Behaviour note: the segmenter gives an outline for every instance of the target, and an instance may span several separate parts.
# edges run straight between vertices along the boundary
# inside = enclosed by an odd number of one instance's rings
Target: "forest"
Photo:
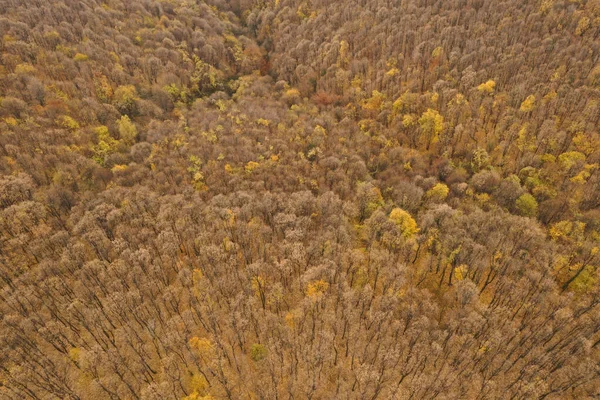
[[[0,0],[0,399],[69,400],[474,399],[599,399],[600,391],[600,0]]]

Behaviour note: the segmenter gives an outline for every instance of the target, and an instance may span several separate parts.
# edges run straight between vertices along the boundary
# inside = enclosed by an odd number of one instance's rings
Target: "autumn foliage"
[[[7,0],[0,3],[0,399],[8,399],[494,399],[593,399],[600,393],[600,7],[598,1],[286,0],[143,0]]]

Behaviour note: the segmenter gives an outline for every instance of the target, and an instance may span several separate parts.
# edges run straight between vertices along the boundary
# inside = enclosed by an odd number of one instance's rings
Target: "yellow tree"
[[[125,144],[130,145],[134,143],[138,133],[136,127],[127,115],[124,115],[117,121],[120,138]]]
[[[439,140],[439,136],[443,130],[443,125],[444,121],[443,116],[439,114],[439,112],[433,109],[427,109],[418,120],[426,145],[426,149],[429,150],[430,146],[438,142]]]
[[[449,189],[448,186],[442,183],[438,183],[426,192],[426,197],[431,200],[435,202],[441,202],[445,200],[449,193]]]
[[[520,111],[524,112],[528,112],[532,111],[535,105],[535,103],[536,99],[534,95],[530,95],[521,103],[520,110]]]
[[[408,239],[414,236],[419,230],[416,222],[408,212],[400,208],[394,208],[390,214],[389,219],[396,224],[402,233],[403,236]]]

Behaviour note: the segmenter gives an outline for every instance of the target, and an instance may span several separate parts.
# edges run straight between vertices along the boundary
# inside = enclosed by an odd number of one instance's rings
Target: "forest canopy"
[[[600,397],[600,1],[596,0],[0,0],[0,345],[0,399],[135,399],[139,400],[286,399],[589,399]]]

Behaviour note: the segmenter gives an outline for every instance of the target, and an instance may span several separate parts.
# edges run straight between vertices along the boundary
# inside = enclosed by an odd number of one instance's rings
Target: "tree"
[[[426,146],[426,149],[429,150],[431,145],[436,144],[439,140],[439,136],[442,132],[444,127],[444,120],[442,116],[435,110],[431,109],[427,109],[421,116],[418,121],[421,129]]]
[[[402,233],[405,238],[410,238],[414,236],[419,230],[416,222],[409,213],[405,211],[400,208],[394,208],[390,213],[389,219],[393,222],[398,226]]]
[[[128,85],[124,86],[120,86],[116,89],[114,93],[112,102],[114,106],[118,109],[120,113],[125,115],[132,116],[137,112],[137,105],[136,101],[138,100],[136,88],[132,85]]]
[[[449,193],[449,189],[448,186],[442,183],[438,183],[431,188],[431,189],[426,192],[426,197],[435,202],[441,202],[445,200]]]
[[[494,80],[488,80],[487,82],[480,84],[477,88],[478,91],[485,93],[493,93],[495,89],[496,83]]]
[[[120,138],[123,142],[129,146],[135,143],[138,134],[137,129],[130,119],[128,115],[124,115],[117,121]]]
[[[535,103],[536,99],[534,95],[530,95],[521,103],[520,107],[520,111],[523,112],[529,112],[533,110]]]
[[[532,195],[528,193],[523,193],[516,201],[516,206],[521,215],[532,217],[536,217],[538,209],[538,204],[536,200]]]

